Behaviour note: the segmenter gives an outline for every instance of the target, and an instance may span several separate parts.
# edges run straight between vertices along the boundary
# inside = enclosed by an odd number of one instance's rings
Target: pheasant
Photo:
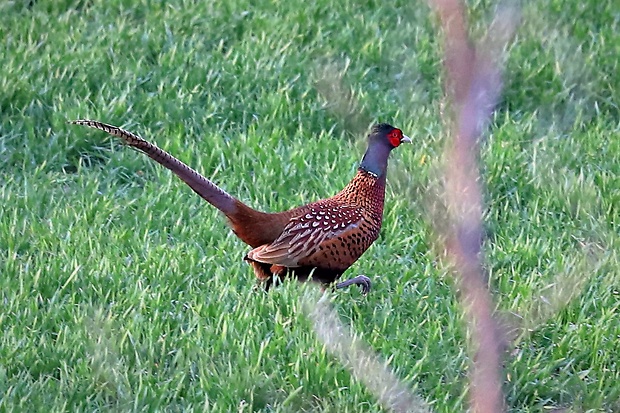
[[[173,172],[199,195],[224,214],[237,237],[253,248],[243,259],[251,265],[258,280],[267,290],[278,279],[292,276],[301,281],[313,280],[324,286],[333,284],[370,246],[379,236],[383,215],[387,166],[390,152],[402,143],[411,143],[411,139],[400,130],[386,123],[375,125],[368,136],[368,147],[356,174],[346,187],[335,196],[279,213],[265,213],[252,208],[230,195],[211,181],[165,151],[124,129],[92,120],[77,120],[70,123],[98,129],[120,138],[127,144],[143,152],[151,158]],[[366,275],[359,275],[336,284],[336,289],[358,284],[365,295],[370,291],[371,281]]]

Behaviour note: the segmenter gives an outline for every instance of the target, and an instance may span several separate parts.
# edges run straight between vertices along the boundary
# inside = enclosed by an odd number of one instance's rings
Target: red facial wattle
[[[394,129],[388,134],[388,139],[390,143],[393,147],[398,147],[401,143],[403,136],[402,131],[398,129]]]

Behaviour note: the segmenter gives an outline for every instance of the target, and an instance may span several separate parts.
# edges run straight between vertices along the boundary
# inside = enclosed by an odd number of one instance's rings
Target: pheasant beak
[[[402,139],[401,137],[400,143],[412,143],[412,142],[411,138],[406,135],[403,134]]]

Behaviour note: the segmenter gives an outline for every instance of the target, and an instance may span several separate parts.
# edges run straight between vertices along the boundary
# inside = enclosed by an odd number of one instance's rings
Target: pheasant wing
[[[280,236],[271,243],[261,246],[249,252],[248,258],[260,262],[284,266],[290,268],[307,265],[305,261],[316,253],[324,245],[332,244],[337,239],[346,237],[350,233],[356,230],[362,223],[364,219],[363,208],[344,205],[336,206],[320,204],[311,207],[305,214],[294,218],[287,225]]]

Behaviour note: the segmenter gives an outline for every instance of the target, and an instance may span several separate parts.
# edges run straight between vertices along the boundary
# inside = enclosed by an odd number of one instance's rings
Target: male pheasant
[[[335,196],[279,213],[266,213],[255,210],[227,193],[211,181],[168,153],[132,133],[117,127],[91,120],[77,120],[70,123],[96,128],[120,138],[129,145],[141,151],[174,173],[204,199],[222,212],[227,218],[235,234],[244,242],[253,248],[244,258],[252,267],[258,279],[268,289],[274,281],[275,276],[281,279],[291,275],[302,281],[311,279],[325,285],[333,284],[369,247],[378,237],[382,223],[388,158],[391,150],[406,142],[410,143],[411,139],[403,134],[401,130],[385,123],[374,125],[368,137],[368,147],[355,176],[349,184]],[[337,284],[335,288],[342,288],[354,284],[361,286],[364,295],[370,290],[371,284],[369,277],[360,275]]]

